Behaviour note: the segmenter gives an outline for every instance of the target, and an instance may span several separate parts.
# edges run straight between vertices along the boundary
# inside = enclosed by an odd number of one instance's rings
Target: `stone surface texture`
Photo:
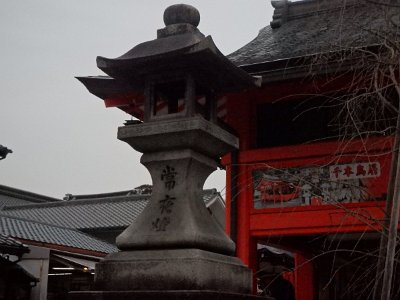
[[[140,216],[117,239],[117,245],[122,252],[111,255],[96,268],[96,286],[108,290],[209,290],[243,293],[249,293],[251,289],[251,271],[242,264],[233,254],[235,248],[234,244],[209,214],[201,198],[201,191],[206,179],[217,167],[216,160],[221,155],[237,147],[237,139],[214,124],[200,117],[163,120],[121,127],[117,136],[134,148],[144,152],[141,161],[151,173],[153,184],[153,192],[149,204]]]
[[[130,299],[134,299],[140,295],[145,298],[159,295],[153,291],[163,293],[179,290],[173,299],[180,299],[189,292],[194,297],[194,291],[214,291],[213,297],[220,297],[224,293],[235,293],[249,296],[252,286],[252,272],[234,255],[235,245],[208,212],[201,197],[202,188],[206,179],[217,167],[216,160],[223,154],[238,147],[238,139],[211,122],[199,117],[188,118],[182,117],[176,119],[158,120],[141,124],[128,125],[119,129],[118,137],[135,149],[144,152],[141,161],[150,172],[153,182],[153,192],[149,203],[143,212],[117,239],[117,245],[121,252],[111,254],[96,266],[95,288],[106,292],[92,292],[89,299],[112,299],[115,295],[111,291]],[[71,299],[83,299],[83,293],[71,294]],[[141,290],[145,294],[137,294]]]
[[[120,127],[118,131],[118,138],[126,142],[136,150],[143,153],[159,152],[169,150],[190,149],[216,159],[233,149],[238,148],[239,144],[238,138],[219,127],[199,116],[197,117],[161,120],[128,126]]]
[[[227,293],[203,290],[197,290],[186,291],[181,291],[126,291],[116,292],[112,291],[98,292],[79,292],[72,293],[72,299],[77,300],[152,300],[201,300],[208,299],[209,300],[273,300],[275,299],[265,296],[262,297],[235,293]]]
[[[135,222],[124,231],[117,239],[117,245],[121,250],[144,249],[197,248],[231,255],[234,251],[234,244],[210,216],[201,197],[202,187],[206,178],[216,167],[216,163],[197,153],[190,150],[162,152],[143,155],[142,162],[149,170],[153,179],[153,192],[149,204]],[[174,181],[161,180],[162,175],[169,173],[175,177]],[[169,189],[168,184],[175,186]]]
[[[238,258],[196,249],[172,249],[167,250],[125,251],[110,255],[105,263],[99,263],[96,267],[96,289],[121,291],[125,290],[158,290],[162,291],[171,290],[211,290],[223,292],[251,293],[249,282],[251,275],[250,270],[244,266]]]
[[[194,7],[190,5],[184,4],[175,4],[177,5],[172,5],[167,8],[164,12],[163,19],[166,26],[175,24],[179,24],[183,23],[185,24],[189,24],[196,27],[200,24],[200,14],[198,10]]]

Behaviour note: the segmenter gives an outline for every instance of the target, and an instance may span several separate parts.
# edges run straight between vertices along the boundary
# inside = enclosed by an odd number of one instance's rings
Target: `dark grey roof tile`
[[[35,203],[42,203],[57,202],[61,200],[54,198],[18,189],[2,185],[0,185],[0,209],[5,206],[10,206],[25,205]]]
[[[5,206],[16,206],[23,205],[32,204],[32,202],[22,199],[15,198],[7,195],[1,195],[0,193],[0,209],[1,209]]]
[[[13,207],[5,207],[2,212],[3,215],[22,218],[56,225],[71,228],[83,230],[98,228],[115,228],[126,227],[132,223],[143,210],[148,202],[150,195],[133,195],[104,198],[100,195],[99,198],[93,198],[58,202],[54,203],[33,204],[29,205]],[[214,188],[208,190],[204,190],[203,197],[206,205],[216,197],[220,196]]]
[[[0,257],[1,259],[1,254],[12,255],[20,256],[26,253],[30,252],[29,248],[25,245],[9,236],[0,233]]]
[[[27,248],[22,243],[14,239],[7,235],[1,234],[0,232],[0,245],[3,246],[14,247],[18,247]]]
[[[74,229],[57,226],[8,216],[0,215],[0,234],[20,239],[70,247],[105,253],[115,252],[119,250],[113,245],[103,241],[96,239],[91,236]]]
[[[373,5],[362,1],[360,4],[338,9],[319,11],[288,20],[279,27],[273,29],[270,25],[261,29],[257,37],[249,43],[228,56],[231,61],[240,66],[274,61],[346,49],[369,46],[380,43],[377,33],[382,32],[385,28],[386,20],[385,7]],[[306,5],[308,1],[304,1],[303,5],[300,1],[296,6]],[[396,12],[394,8],[391,12]]]
[[[4,208],[3,213],[10,216],[19,217],[31,220],[42,221],[48,223],[70,228],[85,229],[101,227],[123,227],[129,225],[141,212],[147,204],[148,196],[141,195],[139,196],[135,195],[134,196],[107,198],[109,199],[99,199],[64,201],[61,203],[54,203],[42,204],[14,207],[8,207]]]

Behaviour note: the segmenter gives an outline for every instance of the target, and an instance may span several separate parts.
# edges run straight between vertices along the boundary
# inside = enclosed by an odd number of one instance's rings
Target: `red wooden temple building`
[[[383,50],[371,49],[377,43],[372,33],[384,31],[386,11],[377,5],[367,4],[363,1],[303,1],[297,2],[271,1],[275,8],[274,18],[270,25],[262,29],[257,38],[227,57],[251,74],[263,76],[262,88],[226,97],[227,123],[235,129],[241,140],[240,151],[223,158],[222,163],[227,169],[227,203],[230,229],[237,242],[237,255],[261,274],[256,245],[270,245],[293,252],[295,261],[291,280],[295,287],[296,299],[370,299],[374,283],[376,259],[387,191],[391,162],[392,145],[393,111],[386,110],[381,115],[375,103],[380,102],[372,91],[370,78],[359,64],[365,58],[354,49],[364,49],[376,53]],[[353,110],[351,101],[358,101],[358,111]],[[375,119],[362,109],[377,112]]]
[[[386,53],[381,36],[389,31],[387,19],[395,9],[361,0],[307,0],[294,2],[273,0],[275,11],[272,22],[261,30],[255,39],[226,58],[252,76],[259,76],[262,80],[261,87],[255,87],[228,94],[218,95],[218,121],[240,138],[240,149],[221,158],[221,163],[227,174],[226,200],[227,212],[227,230],[236,244],[236,254],[254,271],[255,277],[262,279],[268,272],[277,277],[281,272],[294,285],[295,300],[370,299],[374,283],[376,259],[390,172],[393,141],[393,128],[396,122],[397,104],[391,100],[397,97],[392,85],[379,77],[375,85],[371,77],[372,72],[369,63],[372,57]],[[143,94],[125,93],[135,88],[124,86],[108,88],[105,80],[103,90],[90,91],[104,100],[107,107],[117,107],[142,120],[143,116]],[[263,246],[285,250],[294,260],[294,264],[280,261],[267,270],[263,269],[259,255]],[[166,103],[160,102],[157,108],[157,115],[167,108]],[[382,105],[381,95],[388,101]],[[197,103],[204,105],[200,97]],[[180,111],[177,102],[175,111]]]

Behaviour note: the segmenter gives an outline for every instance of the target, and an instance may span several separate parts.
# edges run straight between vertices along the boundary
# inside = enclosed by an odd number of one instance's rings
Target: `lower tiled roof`
[[[143,210],[149,201],[150,195],[128,195],[102,198],[101,194],[98,198],[92,198],[76,200],[64,201],[53,203],[33,204],[24,206],[12,207],[6,207],[0,212],[4,215],[47,223],[65,227],[83,230],[87,229],[104,228],[117,228],[126,227],[132,223]],[[221,197],[214,189],[210,189],[203,192],[203,199],[206,205],[212,201],[215,197]]]
[[[7,186],[0,185],[0,209],[5,206],[14,206],[25,205],[35,203],[43,203],[54,202],[61,201],[58,199],[26,191]]]
[[[218,197],[223,200],[221,197],[221,196],[217,191],[216,189],[205,189],[207,190],[203,190],[203,199],[206,206],[209,206],[207,205],[213,201],[211,200],[213,200]]]
[[[3,207],[8,206],[12,206],[27,205],[32,204],[32,202],[27,200],[21,199],[16,198],[11,196],[5,195],[1,195],[0,193],[0,209]]]
[[[15,255],[24,253],[29,252],[29,251],[28,247],[24,245],[20,242],[14,239],[7,235],[1,234],[0,232],[0,253],[5,254],[15,254]]]
[[[37,242],[63,246],[105,253],[115,252],[119,250],[113,245],[103,241],[96,239],[91,236],[74,229],[62,227],[44,223],[13,217],[7,216],[0,213],[0,234],[13,237],[14,238]]]
[[[39,221],[70,228],[81,229],[101,228],[110,227],[124,227],[130,224],[143,210],[147,204],[149,196],[141,195],[135,195],[124,197],[114,197],[99,199],[63,201],[58,203],[53,203],[30,205],[15,207],[4,207],[3,213],[10,216]]]

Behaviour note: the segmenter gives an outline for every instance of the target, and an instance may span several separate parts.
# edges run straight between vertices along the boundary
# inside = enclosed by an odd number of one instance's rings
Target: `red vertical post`
[[[295,300],[315,300],[314,283],[314,271],[313,262],[303,254],[297,253],[295,255]]]
[[[230,157],[229,160],[229,164],[226,165],[226,182],[225,193],[226,191],[225,198],[225,207],[226,205],[225,214],[226,218],[225,219],[225,230],[228,236],[230,236],[231,232],[231,186],[232,182],[231,177],[232,176],[231,171],[231,166]],[[227,157],[229,156],[231,155],[227,155]]]
[[[226,167],[226,232],[231,235],[236,234],[232,238],[236,243],[236,255],[255,273],[257,270],[257,240],[250,236],[250,213],[252,206],[252,195],[253,191],[252,186],[252,177],[247,167],[245,166],[237,166],[235,174],[232,173],[233,167],[231,158],[233,158],[229,155],[223,158],[223,163]],[[237,181],[238,188],[236,190],[236,195],[232,195],[232,190],[231,186],[235,181]],[[231,216],[232,208],[235,204],[237,207],[235,216]],[[256,279],[254,276],[253,281],[253,291],[256,292]],[[236,228],[233,232],[232,230],[232,223],[234,219]],[[232,201],[237,201],[237,203],[232,203]],[[233,178],[234,175],[238,178]]]
[[[247,166],[239,166],[238,171],[238,193],[236,197],[238,211],[237,220],[237,234],[236,251],[237,255],[246,265],[250,265],[250,242],[249,219],[249,192],[248,185],[250,184],[247,172]]]

